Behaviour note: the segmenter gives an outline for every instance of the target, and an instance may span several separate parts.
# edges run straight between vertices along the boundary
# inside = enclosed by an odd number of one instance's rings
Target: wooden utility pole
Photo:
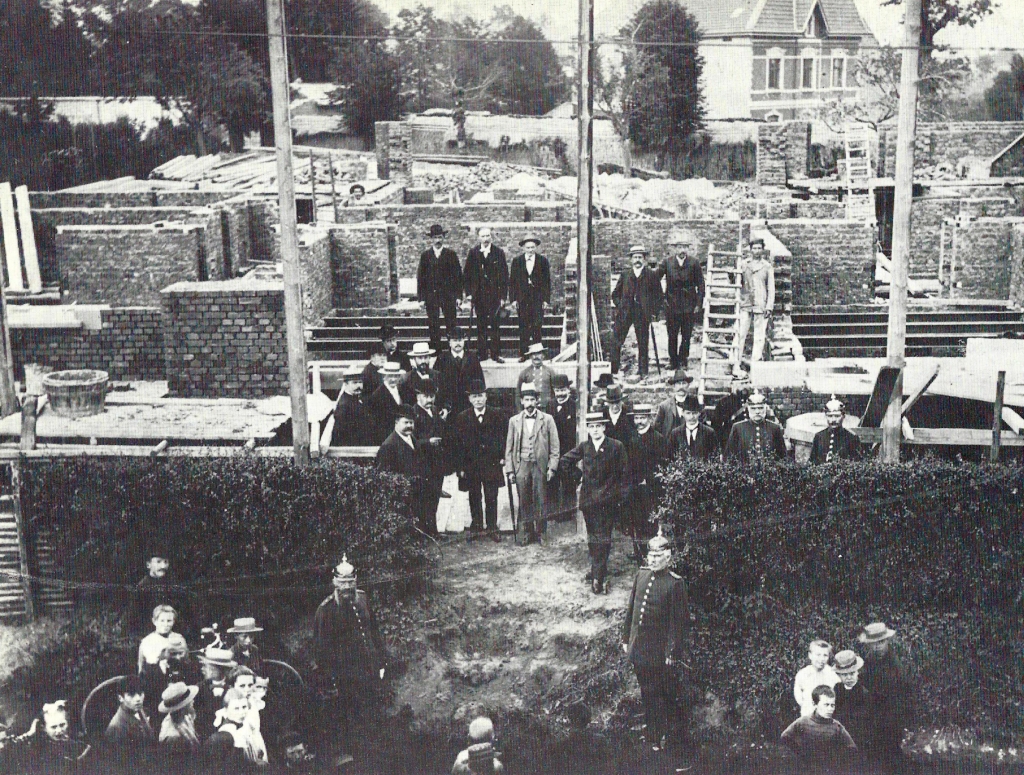
[[[289,104],[289,88],[283,0],[266,0],[279,198],[280,202],[280,242],[284,280],[284,296],[294,458],[296,464],[302,466],[310,464],[310,429],[306,402],[307,386],[307,372],[303,329],[301,284],[298,254],[297,224]]]
[[[994,464],[999,462],[1001,441],[1003,407],[1006,375],[1006,371],[1000,370],[997,375],[997,383],[996,394],[993,409],[993,417],[992,440],[990,451],[990,462]]]
[[[577,440],[586,439],[586,415],[589,403],[590,361],[590,292],[593,147],[593,91],[592,87],[594,60],[594,0],[578,0],[578,40],[579,46],[578,67],[578,177],[577,222],[577,352],[578,356],[577,375],[578,397],[577,426]]]
[[[889,463],[899,463],[902,427],[903,373],[905,367],[907,300],[914,163],[917,119],[919,56],[922,0],[905,0],[905,10],[896,160],[892,263],[887,340],[887,354],[888,366],[899,369],[882,425],[882,461]]]

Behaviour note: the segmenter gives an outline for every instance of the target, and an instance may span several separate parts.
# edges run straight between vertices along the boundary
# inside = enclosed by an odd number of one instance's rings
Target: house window
[[[772,90],[780,90],[782,81],[782,61],[781,57],[768,58],[767,79],[767,89]]]
[[[832,88],[836,89],[845,87],[845,65],[846,61],[845,58],[834,58],[832,61]]]
[[[802,65],[801,87],[805,90],[810,90],[814,89],[815,61],[811,58],[803,58]]]

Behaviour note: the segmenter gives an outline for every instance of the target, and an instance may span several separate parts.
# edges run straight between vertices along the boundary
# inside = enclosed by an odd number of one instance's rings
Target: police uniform
[[[689,606],[685,580],[668,568],[656,571],[644,567],[637,574],[630,597],[621,640],[637,677],[646,716],[649,740],[656,743],[671,733],[678,720],[676,710],[677,687],[672,667],[666,663],[666,658],[681,659],[684,654],[689,631]],[[669,543],[660,534],[649,542],[650,551],[664,551]]]
[[[747,464],[757,459],[771,459],[780,460],[785,458],[786,452],[784,433],[780,425],[767,419],[757,422],[748,419],[733,424],[725,449],[725,458],[734,460],[742,464]],[[766,406],[765,397],[756,391],[747,400],[748,407],[757,406]]]
[[[815,434],[812,444],[810,459],[811,464],[818,464],[830,462],[839,459],[858,460],[861,456],[861,448],[860,443],[856,436],[844,427],[840,420],[840,425],[835,428],[827,427]],[[845,406],[833,395],[826,405],[826,412],[844,412]]]

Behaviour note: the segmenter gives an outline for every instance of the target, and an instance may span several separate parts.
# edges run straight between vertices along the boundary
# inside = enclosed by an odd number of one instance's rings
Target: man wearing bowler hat
[[[403,372],[399,365],[394,362],[387,362],[380,371],[380,375],[383,380],[383,385],[374,392],[367,402],[367,406],[373,422],[374,431],[371,444],[381,444],[394,429],[395,417],[398,409],[404,403],[399,387]]]
[[[235,643],[230,649],[233,659],[238,665],[247,667],[260,676],[264,675],[263,670],[263,663],[258,646],[254,643],[254,636],[258,633],[263,632],[263,628],[257,626],[255,618],[251,617],[234,618],[233,626],[227,629],[227,633],[235,635]]]
[[[721,459],[721,452],[717,435],[712,427],[702,421],[702,409],[695,394],[687,394],[681,406],[684,423],[673,430],[670,437],[670,445],[674,456],[690,460],[717,461]]]
[[[520,402],[524,409],[509,420],[504,457],[505,473],[510,483],[516,486],[519,504],[519,522],[522,527],[525,539],[524,544],[541,543],[548,511],[548,483],[553,479],[559,464],[560,448],[556,425],[550,415],[538,410],[538,391],[532,383],[525,383],[520,390]]]
[[[602,410],[607,420],[605,432],[608,437],[618,440],[625,445],[627,452],[631,451],[637,437],[637,431],[631,411],[631,407],[627,407],[621,386],[616,384],[606,389],[605,396],[605,404]]]
[[[568,376],[557,372],[552,379],[552,388],[556,399],[549,406],[549,412],[554,419],[558,435],[560,450],[569,450],[576,446],[577,432],[577,418],[576,399]],[[568,521],[576,519],[576,481],[564,466],[560,465],[553,484],[552,501],[553,505],[552,514],[555,521]]]
[[[845,405],[833,395],[825,406],[825,415],[827,427],[815,434],[812,445],[810,460],[812,464],[826,463],[841,459],[856,460],[861,457],[861,446],[857,437],[843,426],[845,411]]]
[[[540,242],[538,237],[530,235],[519,241],[524,253],[513,259],[510,273],[509,300],[516,304],[518,313],[521,361],[525,361],[528,356],[527,351],[530,345],[541,342],[544,313],[551,297],[550,269],[548,259],[536,252]]]
[[[380,713],[383,683],[388,661],[387,653],[366,593],[357,587],[356,569],[343,557],[342,562],[335,567],[332,580],[333,592],[319,606],[314,617],[313,648],[317,684],[328,711],[328,721],[339,724],[342,748],[337,754],[336,761],[346,760],[354,741],[353,726],[360,721],[373,721]]]
[[[338,446],[359,446],[372,445],[374,440],[374,428],[369,409],[363,401],[363,372],[356,367],[351,367],[343,373],[341,390],[334,412],[335,423],[332,438],[332,444]]]
[[[691,232],[676,228],[671,232],[667,242],[670,249],[675,254],[658,267],[658,277],[665,279],[666,318],[670,364],[672,369],[687,368],[693,327],[702,310],[705,293],[705,282],[700,262],[696,254],[697,240]]]
[[[501,311],[508,295],[509,281],[509,271],[505,251],[492,243],[492,229],[488,226],[481,226],[478,232],[479,244],[471,248],[467,256],[464,271],[465,293],[472,298],[476,316],[477,334],[477,350],[480,360],[485,360],[489,357],[499,363],[503,362],[501,355],[500,330]]]
[[[647,376],[649,365],[649,335],[652,321],[657,318],[662,304],[663,294],[658,271],[646,266],[647,250],[643,244],[630,246],[630,267],[622,273],[612,293],[611,299],[616,308],[615,321],[613,329],[614,341],[611,353],[612,374],[617,374],[620,368],[621,350],[630,328],[634,328],[638,349],[638,368],[640,377]]]
[[[467,387],[468,400],[471,406],[455,417],[453,433],[460,488],[468,492],[471,520],[469,537],[471,541],[487,532],[496,543],[501,541],[497,523],[498,511],[498,490],[505,484],[503,462],[508,420],[504,413],[488,406],[485,382],[481,378],[472,380]]]
[[[627,448],[631,469],[633,491],[629,501],[628,515],[629,520],[628,531],[633,541],[632,559],[640,563],[644,558],[644,543],[653,533],[651,518],[660,490],[659,483],[655,475],[658,468],[668,458],[670,450],[668,442],[652,425],[653,407],[649,404],[638,404],[633,407],[632,416],[635,429],[635,435],[632,445]]]
[[[647,723],[647,741],[654,752],[663,751],[676,727],[685,736],[686,719],[677,718],[677,685],[674,668],[678,664],[685,668],[690,626],[688,596],[685,581],[671,569],[673,557],[671,543],[660,532],[648,542],[647,566],[640,569],[633,584],[622,632],[622,647],[634,669],[639,685]]]
[[[408,372],[412,367],[408,354],[399,342],[397,331],[394,326],[386,322],[381,326],[380,333],[381,343],[384,348],[385,362],[394,362],[398,363],[402,370]]]
[[[588,439],[573,448],[562,456],[563,464],[567,467],[582,463],[582,481],[579,498],[579,507],[586,521],[591,568],[588,577],[594,594],[608,594],[607,568],[611,545],[613,527],[630,490],[630,471],[627,451],[622,443],[605,435],[607,417],[601,412],[588,412],[586,416]]]
[[[396,409],[393,425],[393,430],[379,447],[375,459],[376,469],[413,478],[422,477],[425,472],[425,462],[420,448],[414,436],[415,414],[412,406],[401,405]]]
[[[438,399],[438,407],[445,419],[452,420],[470,407],[467,390],[470,383],[484,380],[483,370],[479,359],[475,353],[467,352],[465,335],[461,329],[457,328],[449,340],[449,349],[441,352],[436,359],[433,370],[437,381]]]
[[[748,419],[733,424],[725,450],[725,458],[734,460],[745,465],[757,459],[783,460],[786,456],[786,449],[783,429],[778,424],[767,419],[768,408],[765,396],[757,390],[749,396],[746,404]]]
[[[872,721],[863,750],[868,763],[882,772],[900,772],[903,762],[901,743],[904,730],[913,725],[910,685],[907,670],[893,648],[895,631],[882,622],[873,622],[864,626],[858,637],[859,649],[865,659],[860,679],[870,700]]]
[[[413,436],[416,446],[420,453],[423,467],[422,489],[420,493],[420,503],[422,510],[422,527],[430,535],[437,535],[436,515],[440,497],[451,497],[443,494],[444,477],[453,469],[449,448],[451,443],[449,425],[441,416],[436,407],[436,390],[428,380],[417,387]]]
[[[688,385],[691,380],[683,369],[677,369],[668,380],[669,395],[658,406],[653,426],[667,439],[671,439],[672,432],[684,422],[682,404],[689,393]]]
[[[443,313],[448,336],[453,333],[456,325],[457,305],[463,291],[463,276],[459,260],[455,252],[445,245],[446,230],[440,224],[433,224],[427,233],[432,245],[421,254],[417,275],[417,299],[424,304],[428,319],[430,334],[430,346],[438,350],[441,345],[441,329],[440,318]]]

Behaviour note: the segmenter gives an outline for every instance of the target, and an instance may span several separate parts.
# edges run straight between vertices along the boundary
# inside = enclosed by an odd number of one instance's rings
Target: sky
[[[509,6],[515,12],[540,24],[551,40],[566,40],[575,36],[577,21],[577,3],[573,0],[373,0],[393,18],[398,11],[421,3],[432,8],[443,18],[467,16],[487,17],[495,6]],[[977,49],[990,46],[1014,48],[1024,52],[1024,0],[995,0],[998,6],[995,12],[975,28],[959,28],[943,31],[940,42],[957,47],[971,47],[971,54],[984,53]],[[902,12],[898,7],[883,7],[880,0],[855,0],[865,20],[881,43],[895,44],[900,41]],[[645,0],[595,0],[595,32],[597,36],[614,34],[642,4]]]

